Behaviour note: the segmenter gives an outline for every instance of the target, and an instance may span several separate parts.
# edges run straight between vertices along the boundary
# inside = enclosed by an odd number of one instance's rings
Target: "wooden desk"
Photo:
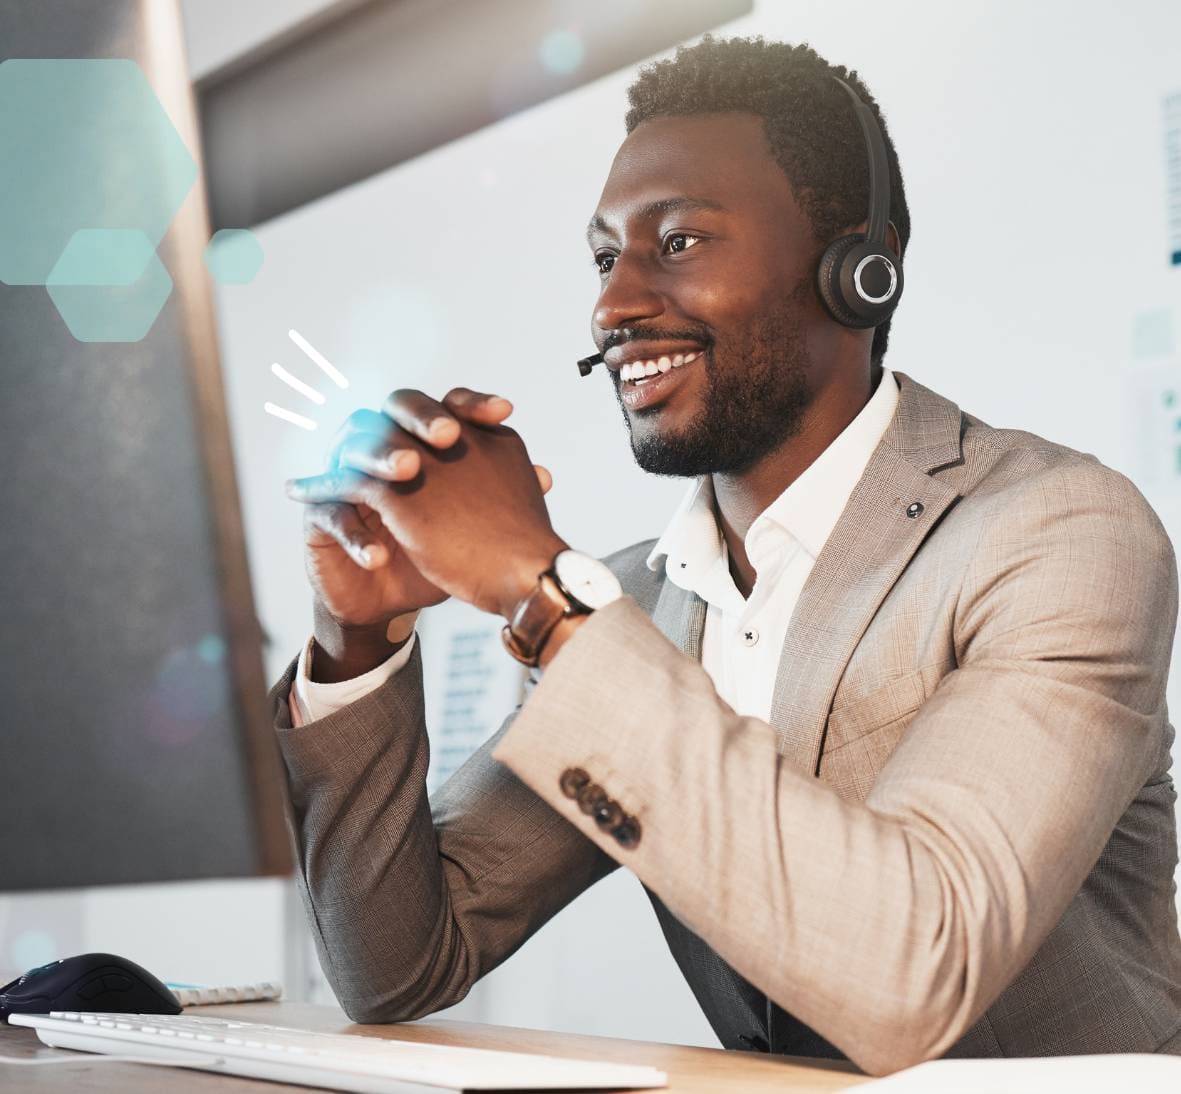
[[[336,1008],[294,1003],[252,1003],[191,1008],[191,1012],[326,1032],[361,1032],[391,1039],[564,1056],[646,1065],[661,1069],[669,1075],[669,1091],[681,1094],[789,1094],[845,1090],[868,1080],[849,1065],[829,1062],[805,1062],[794,1058],[521,1029],[429,1018],[411,1024],[355,1026]],[[165,1069],[134,1064],[94,1063],[94,1056],[43,1047],[33,1029],[0,1025],[0,1055],[64,1057],[77,1061],[45,1068],[0,1064],[0,1089],[42,1092],[107,1090],[139,1094],[154,1094],[163,1089],[204,1094],[299,1094],[308,1088],[182,1069]]]

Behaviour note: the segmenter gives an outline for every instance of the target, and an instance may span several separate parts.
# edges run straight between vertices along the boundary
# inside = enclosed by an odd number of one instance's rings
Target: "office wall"
[[[858,69],[882,104],[901,158],[915,230],[907,257],[907,296],[895,320],[887,361],[994,425],[1028,429],[1095,455],[1136,480],[1181,543],[1181,476],[1173,399],[1181,398],[1181,269],[1167,265],[1164,97],[1181,91],[1181,8],[1168,0],[1141,0],[1123,5],[1004,1],[967,4],[765,0],[731,31],[810,43],[827,57]],[[631,462],[618,412],[603,375],[580,381],[571,362],[590,350],[587,325],[597,283],[581,236],[621,137],[627,73],[620,73],[261,227],[266,263],[253,285],[218,290],[232,424],[260,614],[270,634],[269,669],[274,676],[308,634],[309,606],[299,547],[299,513],[281,492],[284,477],[317,469],[334,425],[355,405],[375,405],[390,388],[412,385],[440,392],[459,382],[504,393],[518,406],[514,422],[557,481],[550,500],[555,525],[570,542],[596,554],[659,532],[683,487],[642,475]],[[622,870],[578,900],[473,993],[457,1012],[485,1020],[705,1044],[716,1043],[671,962],[637,882]],[[0,965],[18,966],[4,922],[24,924],[20,938],[44,922],[54,945],[148,952],[157,966],[193,944],[225,976],[295,974],[301,991],[307,940],[287,892],[269,882],[0,900]],[[320,411],[300,401],[267,371],[276,359],[309,380],[317,377],[285,335],[295,326],[351,378],[347,394],[321,383],[330,403]],[[489,651],[490,621],[452,606],[423,621],[424,644],[436,674],[463,636]],[[457,720],[441,708],[436,690],[432,708],[434,731],[459,752],[493,724]],[[321,428],[310,435],[263,414],[266,399],[314,414]],[[168,920],[191,907],[210,911],[175,928]],[[390,103],[390,125],[414,103]],[[324,983],[312,976],[308,990],[325,999]],[[1180,708],[1175,670],[1170,706]]]

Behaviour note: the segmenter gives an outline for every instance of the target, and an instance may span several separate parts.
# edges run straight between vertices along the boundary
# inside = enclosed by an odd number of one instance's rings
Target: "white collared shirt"
[[[720,695],[738,714],[769,720],[779,664],[792,614],[813,564],[830,535],[896,410],[899,388],[891,370],[883,368],[881,381],[863,409],[814,461],[754,520],[743,541],[756,577],[749,599],[743,599],[731,576],[727,549],[715,519],[712,481],[708,475],[694,482],[646,562],[654,572],[663,563],[668,580],[698,595],[707,605],[702,644],[702,663]]]
[[[727,550],[714,516],[712,483],[708,476],[695,481],[646,560],[650,569],[657,570],[663,557],[668,580],[699,595],[707,604],[701,662],[721,696],[737,713],[768,720],[778,668],[790,619],[809,573],[893,416],[898,402],[898,386],[892,372],[884,367],[881,380],[867,404],[805,471],[754,521],[743,542],[757,577],[749,599],[744,600],[730,576]],[[334,684],[312,682],[307,668],[311,642],[301,652],[289,701],[295,726],[326,716],[377,688],[408,662],[416,639],[412,638],[398,653],[363,676]]]

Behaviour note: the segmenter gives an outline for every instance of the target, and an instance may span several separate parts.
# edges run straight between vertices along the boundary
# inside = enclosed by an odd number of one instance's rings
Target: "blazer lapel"
[[[771,724],[776,728],[780,753],[796,767],[816,775],[829,711],[838,683],[857,644],[879,606],[933,526],[960,495],[954,488],[929,476],[933,470],[961,460],[959,407],[897,371],[900,390],[897,411],[808,577],[793,614],[780,663],[771,709]]]

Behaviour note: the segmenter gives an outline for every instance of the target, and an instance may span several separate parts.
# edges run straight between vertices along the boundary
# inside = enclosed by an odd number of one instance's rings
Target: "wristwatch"
[[[501,632],[504,645],[513,657],[531,667],[538,666],[541,653],[550,635],[562,619],[593,612],[622,596],[622,587],[614,574],[603,562],[570,548],[558,553],[548,569],[539,575],[537,587],[522,600]]]

